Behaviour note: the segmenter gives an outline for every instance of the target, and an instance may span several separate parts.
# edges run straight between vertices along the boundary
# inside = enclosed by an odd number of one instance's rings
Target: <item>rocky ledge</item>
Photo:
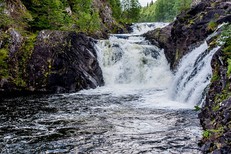
[[[158,29],[149,32],[144,35],[151,43],[165,49],[165,53],[166,57],[170,64],[172,69],[176,67],[180,59],[191,49],[201,44],[201,42],[205,40],[208,36],[210,34],[214,31],[219,24],[226,22],[231,22],[231,3],[226,0],[203,0],[203,1],[177,16],[175,21],[171,23],[167,26],[162,29]]]
[[[101,70],[97,60],[97,55],[94,46],[95,41],[82,33],[69,32],[53,31],[41,31],[38,36],[35,45],[34,50],[28,64],[29,83],[28,84],[31,90],[41,91],[62,92],[71,92],[78,91],[82,89],[96,88],[98,86],[102,86],[104,83]]]
[[[199,115],[202,127],[204,128],[203,137],[200,143],[203,152],[206,153],[222,154],[226,154],[231,153],[231,80],[230,76],[227,72],[227,68],[228,64],[227,62],[228,58],[222,50],[221,48],[213,57],[211,64],[213,69],[213,75],[210,87],[206,97],[206,99]]]
[[[226,154],[231,153],[231,53],[231,37],[230,39],[231,31],[231,3],[226,0],[202,0],[201,2],[190,9],[180,14],[175,21],[162,29],[158,29],[149,32],[144,35],[151,43],[165,49],[165,54],[173,70],[174,70],[182,57],[194,48],[201,44],[207,37],[217,29],[218,25],[224,23],[228,24],[226,31],[226,43],[222,45],[219,51],[217,51],[213,57],[211,65],[213,70],[213,77],[209,86],[207,95],[199,116],[204,131],[202,135],[203,137],[199,144],[202,148],[203,153]],[[214,37],[208,41],[209,46],[212,47],[217,44],[217,37]]]
[[[12,29],[11,35],[7,40],[13,40],[9,44],[10,54],[7,60],[8,67],[6,69],[7,72],[5,76],[0,78],[0,90],[1,94],[5,93],[32,92],[57,93],[72,92],[84,89],[95,88],[104,84],[101,68],[99,66],[97,59],[97,55],[94,46],[95,40],[82,33],[58,31],[53,31],[45,30],[40,32],[32,44],[28,43],[28,38],[24,38],[16,31]],[[31,47],[27,55],[25,55],[25,47],[28,48],[29,44]]]

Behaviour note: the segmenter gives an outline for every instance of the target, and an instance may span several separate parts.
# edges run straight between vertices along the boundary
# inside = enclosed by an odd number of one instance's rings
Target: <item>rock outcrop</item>
[[[97,55],[94,46],[95,40],[82,33],[44,30],[40,32],[36,39],[36,41],[29,50],[26,56],[26,49],[22,46],[29,45],[26,41],[26,38],[22,37],[18,32],[12,29],[10,33],[9,55],[6,63],[8,63],[7,72],[7,76],[0,76],[0,94],[6,93],[31,92],[57,93],[66,92],[74,92],[83,89],[95,88],[104,84],[101,68],[99,66],[97,59]]]
[[[200,144],[204,153],[217,153],[226,154],[231,153],[231,99],[230,78],[227,74],[227,56],[223,52],[221,48],[214,56],[211,63],[213,70],[213,75],[212,80],[206,99],[199,115],[200,120],[203,128],[204,128],[203,137]]]
[[[170,64],[172,69],[175,70],[177,65],[182,57],[194,48],[201,44],[210,34],[216,30],[219,24],[226,23],[231,24],[231,3],[226,0],[202,0],[202,1],[188,10],[178,15],[175,21],[162,29],[157,29],[144,35],[151,43],[165,49],[165,55]],[[202,126],[204,130],[203,134],[203,138],[200,143],[203,153],[225,154],[231,153],[231,81],[231,58],[230,56],[231,42],[229,39],[229,43],[224,44],[215,54],[211,64],[213,71],[213,76],[210,84],[208,88],[208,92],[206,96],[206,99],[199,115]],[[217,37],[214,37],[207,42],[211,48],[215,45],[217,45]],[[230,37],[231,31],[229,29],[229,33],[227,37]],[[217,32],[219,37],[221,32]]]
[[[92,39],[81,33],[70,32],[52,31],[46,30],[48,31],[41,31],[38,36],[35,45],[34,50],[32,54],[28,64],[29,86],[31,90],[39,91],[62,92],[74,92],[83,89],[95,88],[104,84],[102,73],[97,60],[97,55],[94,46],[95,41]]]
[[[24,5],[21,0],[8,0],[0,3],[0,13],[2,16],[0,27],[0,98],[4,95],[19,94],[35,92],[51,93],[74,92],[83,89],[95,88],[104,84],[101,68],[99,66],[97,59],[97,55],[94,46],[95,40],[82,33],[58,31],[48,31],[50,30],[40,31],[38,35],[26,29],[29,27],[28,21],[30,21],[32,17],[27,9]],[[112,16],[109,15],[108,20],[113,20]],[[105,0],[98,3],[104,3],[108,5]],[[102,37],[100,34],[98,37]]]
[[[17,0],[5,0],[0,2],[0,13],[1,17],[0,30],[0,97],[4,94],[21,94],[27,92],[40,92],[51,93],[62,92],[74,92],[83,89],[95,88],[104,84],[101,68],[99,66],[96,53],[94,46],[95,40],[92,38],[107,38],[107,34],[118,31],[123,31],[123,27],[117,23],[113,17],[109,2],[105,0],[93,0],[92,2],[91,9],[96,11],[98,20],[99,17],[100,27],[96,30],[98,31],[90,32],[91,38],[80,32],[73,32],[73,30],[79,31],[77,25],[71,25],[67,23],[65,31],[45,30],[39,32],[39,34],[35,33],[38,29],[33,29],[33,24],[31,24],[35,19],[32,14],[31,1]],[[77,19],[73,15],[72,2],[62,1],[66,12],[60,12]],[[48,23],[42,23],[45,25]]]
[[[231,4],[225,0],[204,0],[202,2],[177,16],[175,21],[170,24],[162,29],[156,29],[155,31],[151,31],[143,35],[150,41],[157,46],[165,49],[165,53],[166,57],[170,64],[172,69],[176,67],[180,59],[192,48],[201,44],[201,41],[204,41],[206,37],[214,31],[218,25],[224,22],[231,22]]]
[[[95,38],[108,38],[108,33],[120,33],[127,32],[126,27],[125,28],[121,25],[117,23],[115,19],[114,19],[112,15],[113,13],[111,8],[108,2],[104,0],[93,0],[93,4],[95,8],[99,11],[99,15],[102,21],[101,24],[102,29],[101,31],[97,31],[93,36]]]

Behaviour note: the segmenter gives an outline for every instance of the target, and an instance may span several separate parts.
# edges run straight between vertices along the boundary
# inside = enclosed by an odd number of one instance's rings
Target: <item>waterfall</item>
[[[193,50],[188,54],[184,56],[179,65],[173,81],[170,87],[169,91],[171,99],[181,102],[192,104],[197,104],[198,106],[201,102],[203,96],[203,92],[210,82],[211,77],[212,73],[211,65],[211,61],[213,54],[220,48],[218,47],[217,47],[211,50],[209,50],[206,41],[203,44]]]
[[[101,68],[102,69],[106,87],[114,88],[113,92],[118,91],[124,92],[123,90],[131,91],[135,89],[146,90],[142,92],[142,98],[144,102],[160,106],[173,106],[178,108],[185,107],[191,107],[200,104],[206,87],[207,87],[210,82],[212,72],[210,64],[213,55],[219,48],[219,47],[209,50],[206,41],[183,57],[179,64],[178,68],[175,74],[172,73],[163,51],[163,50],[151,44],[142,37],[141,34],[153,29],[166,26],[168,24],[160,23],[140,23],[132,25],[133,32],[129,34],[112,34],[108,40],[99,40],[96,46],[98,53],[98,57]],[[120,87],[119,90],[114,87]],[[130,87],[129,90],[125,88]]]
[[[212,38],[217,36],[219,29],[225,25],[225,23],[222,24],[217,27],[217,28],[212,34],[207,37],[203,44],[193,50],[183,57],[179,65],[175,75],[172,83],[169,89],[169,93],[170,99],[180,102],[181,102],[193,105],[202,105],[204,93],[206,88],[209,84],[211,79],[212,74],[211,61],[214,54],[214,53],[220,49],[220,45],[212,49],[210,49],[207,43],[207,41],[212,39]]]
[[[103,40],[99,41],[97,45],[99,61],[102,69],[106,86],[111,85],[109,86],[121,85],[119,86],[127,85],[135,87],[141,87],[145,88],[150,87],[154,87],[165,88],[168,84],[171,79],[172,75],[163,51],[155,46],[149,44],[144,38],[137,34],[137,33],[141,34],[152,28],[152,29],[165,26],[166,24],[162,23],[152,24],[133,25],[134,30],[132,34],[115,34],[110,36],[109,40]],[[140,29],[138,33],[138,29]]]
[[[143,34],[149,31],[157,28],[161,28],[168,25],[168,23],[164,23],[160,22],[158,23],[137,23],[132,25],[131,28],[133,29],[132,34]]]

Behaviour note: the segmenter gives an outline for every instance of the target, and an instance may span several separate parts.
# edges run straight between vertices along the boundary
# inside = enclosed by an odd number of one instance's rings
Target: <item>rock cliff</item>
[[[176,67],[180,59],[192,48],[199,45],[205,38],[215,30],[218,25],[224,22],[231,22],[231,9],[230,11],[231,4],[225,0],[215,0],[217,1],[209,0],[204,0],[190,9],[184,12],[177,16],[175,21],[171,23],[163,29],[156,29],[155,31],[151,31],[143,35],[154,44],[159,46],[165,49],[165,54],[173,70]]]
[[[226,0],[202,0],[201,2],[176,17],[176,20],[164,28],[151,31],[143,35],[151,42],[151,43],[165,49],[165,54],[173,70],[174,70],[182,57],[194,48],[201,44],[207,37],[217,29],[218,25],[225,23],[229,25],[226,30],[218,31],[217,37],[214,37],[207,42],[211,48],[219,44],[221,46],[220,50],[215,53],[211,64],[213,71],[213,76],[211,80],[211,84],[209,86],[207,95],[199,116],[202,126],[204,130],[203,134],[203,138],[200,143],[203,153],[211,153],[222,154],[231,153],[231,87],[231,63],[230,59],[231,45],[230,37],[231,33],[231,3]],[[226,33],[226,42],[222,45],[218,43],[219,38],[223,33]]]
[[[32,54],[28,63],[28,67],[27,69],[29,81],[28,84],[30,90],[54,92],[58,93],[63,92],[74,92],[83,89],[95,88],[104,84],[102,73],[97,60],[97,55],[94,46],[95,41],[92,39],[81,33],[70,32],[52,31],[46,30],[48,31],[41,31],[38,36]]]
[[[55,30],[45,30],[34,32],[33,27],[30,27],[30,22],[36,19],[32,19],[31,11],[27,8],[32,1],[16,0],[4,0],[0,2],[0,54],[0,95],[22,94],[28,92],[51,93],[71,92],[78,91],[82,89],[95,88],[104,84],[101,68],[99,66],[96,53],[94,46],[95,40],[90,37],[98,38],[107,37],[107,34],[113,31],[121,30],[122,26],[116,23],[116,22],[112,16],[112,12],[108,1],[102,0],[93,0],[92,10],[98,11],[101,23],[100,29],[94,33],[91,34],[91,37],[87,36],[83,33],[74,31],[67,29],[65,31]],[[67,7],[65,11],[70,17],[72,14],[71,7]]]

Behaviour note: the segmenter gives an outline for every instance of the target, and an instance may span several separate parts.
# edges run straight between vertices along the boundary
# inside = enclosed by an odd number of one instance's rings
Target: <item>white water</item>
[[[168,23],[163,23],[159,22],[161,23],[137,23],[133,25],[132,26],[133,31],[132,34],[137,34],[135,35],[142,34],[143,34],[151,30],[158,28],[163,28],[163,27],[168,25]]]
[[[133,30],[132,34],[115,34],[110,36],[109,40],[100,40],[96,46],[98,52],[99,62],[102,69],[105,82],[105,86],[94,90],[82,91],[85,93],[109,93],[113,95],[123,95],[134,94],[139,95],[141,101],[131,104],[140,107],[167,108],[169,109],[188,108],[192,108],[200,103],[202,99],[204,90],[210,82],[211,75],[212,73],[210,64],[212,56],[218,48],[216,48],[211,51],[207,51],[208,47],[205,41],[200,47],[195,49],[183,58],[175,75],[170,70],[169,65],[164,55],[164,51],[152,45],[139,35],[153,29],[166,26],[168,24],[160,23],[143,23],[141,24],[136,24],[132,26]]]
[[[211,65],[210,63],[213,55],[219,48],[218,46],[210,51],[209,52],[208,47],[206,40],[202,45],[195,49],[184,57],[181,62],[178,69],[173,82],[170,89],[169,88],[170,97],[174,100],[181,102],[184,102],[188,104],[196,105],[200,105],[203,95],[204,90],[210,82],[211,77],[212,73]]]
[[[1,102],[3,109],[1,113],[2,118],[0,125],[0,146],[3,154],[30,153],[85,153],[94,154],[111,153],[115,154],[128,153],[201,153],[197,145],[202,133],[197,116],[197,112],[191,110],[194,103],[191,104],[177,99],[184,98],[179,94],[183,94],[185,88],[176,88],[183,82],[189,85],[187,89],[193,88],[194,81],[179,80],[180,82],[170,90],[169,87],[178,81],[177,73],[175,77],[170,70],[163,51],[151,45],[141,37],[135,34],[122,35],[112,35],[109,40],[100,41],[97,45],[99,61],[102,69],[106,85],[97,89],[85,90],[77,93],[46,96],[37,98],[30,97],[8,100]],[[192,61],[199,59],[194,67],[188,66],[187,60],[187,55],[182,61],[182,70],[186,70],[190,71],[207,69],[208,65],[202,65],[202,62],[209,63],[210,58],[205,55],[201,56],[193,51],[193,55],[188,55]],[[198,75],[196,73],[192,77],[196,82],[200,78],[204,81],[204,75]],[[174,98],[170,95],[169,91],[176,92],[178,97]],[[207,44],[203,44],[198,50],[207,48]],[[179,67],[179,76],[183,73]],[[206,83],[210,79],[205,79]],[[194,69],[196,65],[198,69]]]

